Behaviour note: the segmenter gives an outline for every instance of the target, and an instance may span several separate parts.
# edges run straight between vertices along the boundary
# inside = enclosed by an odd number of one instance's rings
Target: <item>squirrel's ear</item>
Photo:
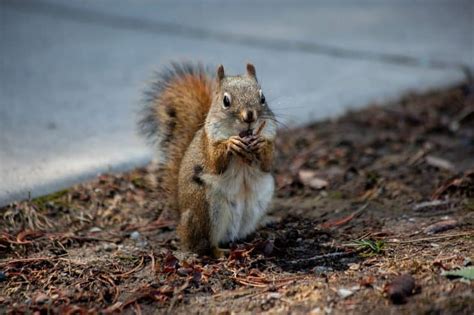
[[[247,71],[247,74],[252,77],[256,79],[256,71],[254,65],[250,63],[248,63],[246,67]]]
[[[222,81],[223,78],[224,80],[225,74],[223,65],[219,65],[217,69],[217,78],[219,82]]]

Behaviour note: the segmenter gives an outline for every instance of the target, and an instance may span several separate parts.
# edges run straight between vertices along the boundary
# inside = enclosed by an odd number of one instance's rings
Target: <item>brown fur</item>
[[[260,161],[260,167],[262,171],[266,172],[270,172],[272,168],[273,160],[273,156],[274,146],[273,142],[269,141],[265,141],[265,142],[261,149],[259,150],[257,159],[258,158]]]
[[[165,157],[161,164],[164,170],[163,186],[169,194],[169,206],[181,215],[177,231],[183,247],[201,254],[209,253],[211,236],[211,221],[207,196],[209,182],[225,172],[231,159],[235,158],[242,163],[259,163],[259,167],[265,172],[270,172],[273,154],[273,141],[260,139],[250,150],[250,143],[241,143],[238,135],[242,128],[250,128],[248,121],[244,122],[243,114],[253,111],[255,119],[260,116],[264,119],[272,119],[273,114],[266,104],[262,105],[261,91],[256,78],[255,68],[251,65],[247,66],[247,76],[226,77],[222,65],[216,71],[216,79],[212,79],[204,73],[201,67],[197,68],[187,65],[173,64],[173,69],[162,75],[151,95],[151,100],[141,121],[142,132],[150,137],[157,135],[160,140],[159,147]],[[222,103],[224,92],[233,94],[232,107],[223,109]],[[245,146],[244,153],[239,147]],[[209,126],[212,134],[207,134]],[[234,137],[234,144],[230,139]],[[220,135],[222,130],[225,136]]]
[[[195,171],[196,166],[202,167],[202,172],[207,172],[209,168],[203,153],[206,145],[204,133],[201,128],[197,133],[185,154],[187,163],[182,163],[179,175],[178,203],[181,215],[181,221],[178,227],[178,234],[182,243],[186,248],[202,254],[206,253],[210,246],[208,241],[209,237],[209,223],[208,204],[206,198],[206,187],[196,182],[196,180],[190,181],[191,177],[199,176]],[[204,182],[202,178],[199,179]]]
[[[211,144],[207,136],[203,136],[203,141],[205,145],[203,147],[205,153],[206,151],[206,163],[207,169],[210,173],[215,174],[219,174],[223,173],[226,169],[230,159],[230,156],[228,150],[228,141],[220,141],[212,143]]]
[[[183,158],[186,163],[182,163],[179,175],[178,203],[181,215],[180,223],[178,226],[178,234],[182,244],[187,248],[201,254],[209,254],[210,246],[208,241],[210,232],[208,206],[206,195],[205,178],[196,179],[196,165],[202,167],[202,174],[220,174],[226,170],[230,157],[226,141],[210,144],[204,130],[200,129],[191,143]],[[188,185],[190,178],[194,178],[194,184]]]
[[[201,128],[209,109],[211,101],[212,85],[210,79],[204,76],[198,76],[184,75],[171,82],[156,101],[158,119],[164,127],[169,129],[163,133],[165,137],[170,137],[162,140],[173,144],[166,146],[166,161],[163,166],[166,173],[163,179],[163,184],[169,194],[169,198],[171,207],[176,210],[177,202],[178,179],[177,177],[182,159],[186,150],[193,139],[195,132]]]

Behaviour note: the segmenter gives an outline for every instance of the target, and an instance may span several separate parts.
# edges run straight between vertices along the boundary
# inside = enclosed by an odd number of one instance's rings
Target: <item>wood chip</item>
[[[316,172],[311,170],[299,170],[298,175],[300,182],[307,186],[311,187],[311,188],[319,190],[320,189],[326,188],[329,184],[326,180],[316,177]]]
[[[450,220],[446,220],[440,221],[425,228],[424,231],[427,234],[434,234],[438,233],[454,228],[458,226],[458,222],[457,221],[453,219],[448,219]]]
[[[426,163],[434,167],[447,170],[452,171],[455,169],[454,165],[449,161],[441,158],[429,155],[425,157],[425,159]]]
[[[414,205],[413,208],[414,211],[419,211],[424,210],[428,208],[435,208],[441,206],[447,205],[451,202],[448,200],[435,200],[431,201],[428,201],[419,203]]]

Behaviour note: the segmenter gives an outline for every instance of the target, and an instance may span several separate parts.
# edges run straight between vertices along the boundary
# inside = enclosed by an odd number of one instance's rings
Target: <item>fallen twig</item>
[[[347,224],[349,222],[364,211],[368,205],[368,203],[366,203],[357,210],[350,215],[340,219],[331,220],[321,225],[324,229],[325,228],[335,227]]]
[[[27,258],[8,260],[0,263],[1,268],[2,267],[4,267],[8,265],[17,264],[22,264],[40,261],[46,261],[51,262],[55,260],[57,260],[53,257],[37,257],[33,258]]]
[[[428,241],[441,239],[458,237],[467,236],[474,236],[474,232],[465,232],[463,233],[445,235],[430,237],[422,238],[411,240],[390,240],[385,243],[400,244],[414,243],[419,242]]]
[[[414,205],[412,209],[414,210],[412,211],[420,211],[425,209],[428,208],[447,205],[452,201],[446,200],[434,200],[432,201],[428,201],[419,203]]]
[[[114,276],[121,277],[125,277],[139,270],[142,266],[144,262],[144,258],[142,255],[140,263],[135,267],[128,271],[124,273],[119,274],[115,274]]]
[[[154,254],[152,251],[149,255],[151,259],[151,269],[154,275],[156,273],[155,264],[155,259]]]

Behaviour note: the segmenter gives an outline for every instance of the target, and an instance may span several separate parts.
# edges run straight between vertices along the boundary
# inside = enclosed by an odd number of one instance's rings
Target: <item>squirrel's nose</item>
[[[248,111],[244,111],[242,117],[244,122],[249,123],[251,123],[255,121],[256,115],[253,110],[246,110]]]

